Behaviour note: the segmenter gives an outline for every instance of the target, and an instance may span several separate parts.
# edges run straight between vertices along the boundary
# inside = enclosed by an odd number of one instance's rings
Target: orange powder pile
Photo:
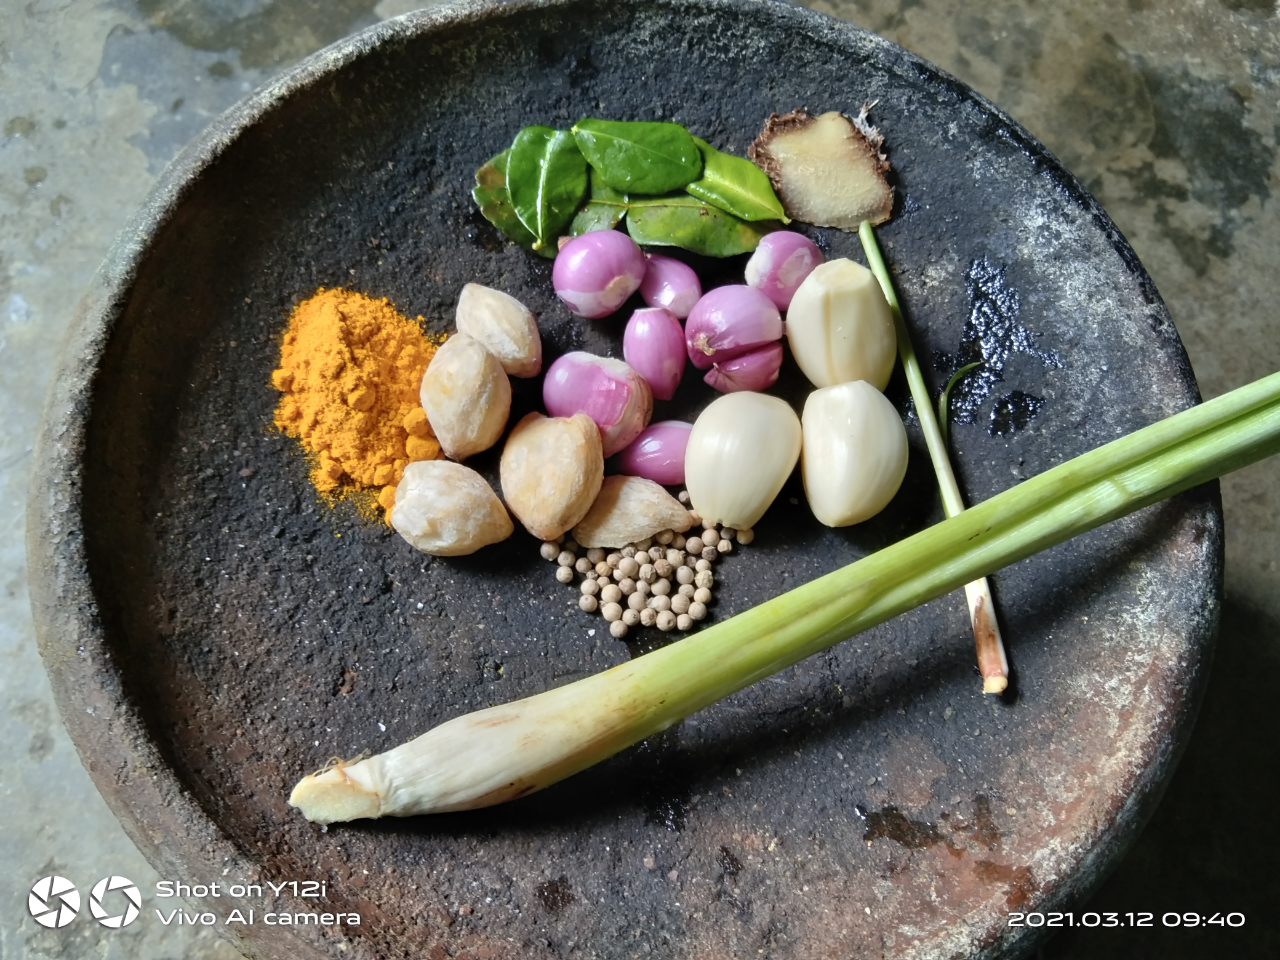
[[[428,425],[419,397],[421,379],[436,349],[418,325],[396,311],[386,299],[375,300],[350,291],[323,288],[295,308],[282,341],[279,368],[272,372],[272,384],[281,392],[274,423],[287,434],[298,439],[315,460],[311,478],[318,491],[328,494],[379,488],[378,503],[389,513],[405,466],[411,461],[441,458],[441,450]]]

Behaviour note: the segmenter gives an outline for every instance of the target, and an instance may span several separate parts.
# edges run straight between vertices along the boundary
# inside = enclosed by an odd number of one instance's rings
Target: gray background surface
[[[114,0],[0,0],[0,532],[0,732],[13,757],[0,781],[0,957],[235,957],[212,933],[147,920],[115,933],[83,918],[60,932],[41,929],[26,916],[26,891],[38,877],[57,872],[86,888],[109,873],[130,876],[148,893],[157,879],[100,801],[61,726],[37,655],[27,602],[22,519],[32,439],[59,343],[81,290],[118,230],[172,156],[217,113],[297,58],[355,29],[421,5],[410,0]],[[1047,3],[999,0],[978,7],[955,0],[823,0],[810,5],[881,33],[973,84],[1041,138],[1096,194],[1136,249],[1170,307],[1207,398],[1280,368],[1280,223],[1270,206],[1280,125],[1280,22],[1272,0],[1144,0]],[[1251,908],[1244,931],[1077,931],[1049,942],[1045,957],[1171,957],[1280,956],[1280,882],[1271,868],[1278,847],[1268,824],[1280,771],[1274,691],[1280,687],[1280,487],[1274,458],[1223,481],[1227,534],[1226,600],[1214,672],[1197,730],[1163,804],[1130,855],[1085,910],[1225,911],[1270,903],[1272,916]]]

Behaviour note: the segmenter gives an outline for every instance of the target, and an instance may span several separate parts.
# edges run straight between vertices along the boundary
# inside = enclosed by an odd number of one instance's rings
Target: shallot
[[[590,319],[601,318],[614,312],[640,287],[647,265],[643,253],[633,240],[625,234],[614,230],[595,230],[568,240],[560,249],[554,261],[552,279],[555,292],[574,314]]]
[[[683,328],[675,315],[665,308],[657,307],[638,310],[634,312],[624,332],[623,351],[626,362],[648,382],[654,397],[664,400],[671,399],[680,381],[686,362],[686,352]]]
[[[693,425],[682,421],[662,421],[650,425],[629,445],[619,454],[615,463],[620,473],[645,478],[667,486],[683,485],[685,481],[685,455]]]
[[[771,299],[780,310],[787,310],[795,292],[812,271],[825,260],[821,251],[808,237],[791,231],[777,231],[764,236],[745,267],[745,278],[748,286],[758,289]]]
[[[558,358],[547,371],[543,387],[543,400],[548,413],[556,417],[567,417],[579,413],[585,414],[595,422],[601,434],[604,456],[610,456],[629,445],[647,425],[652,414],[653,397],[649,385],[643,377],[623,361],[575,350]]]
[[[761,391],[775,383],[778,377],[783,358],[783,350],[780,342],[774,342],[726,361],[715,363],[703,380],[713,388],[723,393],[739,391]]]
[[[745,285],[728,285],[711,290],[700,299],[691,312],[686,323],[685,337],[688,354],[694,366],[704,370],[717,363],[732,359],[766,344],[779,340],[785,331],[778,307],[761,291]]]
[[[702,288],[698,277],[694,270],[680,260],[657,254],[646,254],[647,269],[639,289],[642,297],[649,307],[664,307],[680,319],[685,319],[702,295]]]

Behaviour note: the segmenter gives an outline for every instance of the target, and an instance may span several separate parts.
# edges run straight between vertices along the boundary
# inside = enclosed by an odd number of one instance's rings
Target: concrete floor
[[[212,117],[272,74],[340,35],[420,5],[406,0],[0,0],[0,411],[0,735],[17,757],[0,782],[5,815],[0,823],[0,958],[232,958],[235,952],[206,932],[141,921],[117,933],[82,921],[60,932],[37,927],[25,913],[26,891],[37,878],[56,872],[85,887],[109,873],[127,875],[148,891],[156,879],[98,797],[62,728],[37,654],[27,604],[23,517],[32,438],[60,339],[82,289],[117,230],[176,151]],[[882,33],[974,85],[1040,137],[1096,194],[1133,244],[1172,310],[1206,398],[1280,368],[1280,220],[1268,203],[1280,177],[1280,22],[1273,0],[1078,0],[1049,4],[1032,0],[993,0],[979,7],[954,0],[814,0],[811,6]],[[1280,895],[1271,807],[1280,772],[1280,723],[1270,701],[1280,684],[1280,486],[1275,458],[1228,477],[1222,485],[1227,524],[1226,600],[1214,673],[1195,735],[1161,807],[1132,852],[1085,910],[1243,911],[1249,919],[1242,930],[1077,931],[1054,939],[1042,951],[1044,958],[1280,956]]]

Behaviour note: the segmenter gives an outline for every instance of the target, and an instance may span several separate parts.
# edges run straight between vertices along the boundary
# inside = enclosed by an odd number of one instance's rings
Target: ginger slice
[[[866,121],[866,106],[855,120],[833,110],[814,118],[800,108],[785,115],[771,114],[761,134],[748,149],[749,158],[768,175],[789,217],[812,224],[856,231],[863,219],[877,225],[889,219],[893,202],[893,190],[884,177],[890,166],[880,151],[884,138]]]

